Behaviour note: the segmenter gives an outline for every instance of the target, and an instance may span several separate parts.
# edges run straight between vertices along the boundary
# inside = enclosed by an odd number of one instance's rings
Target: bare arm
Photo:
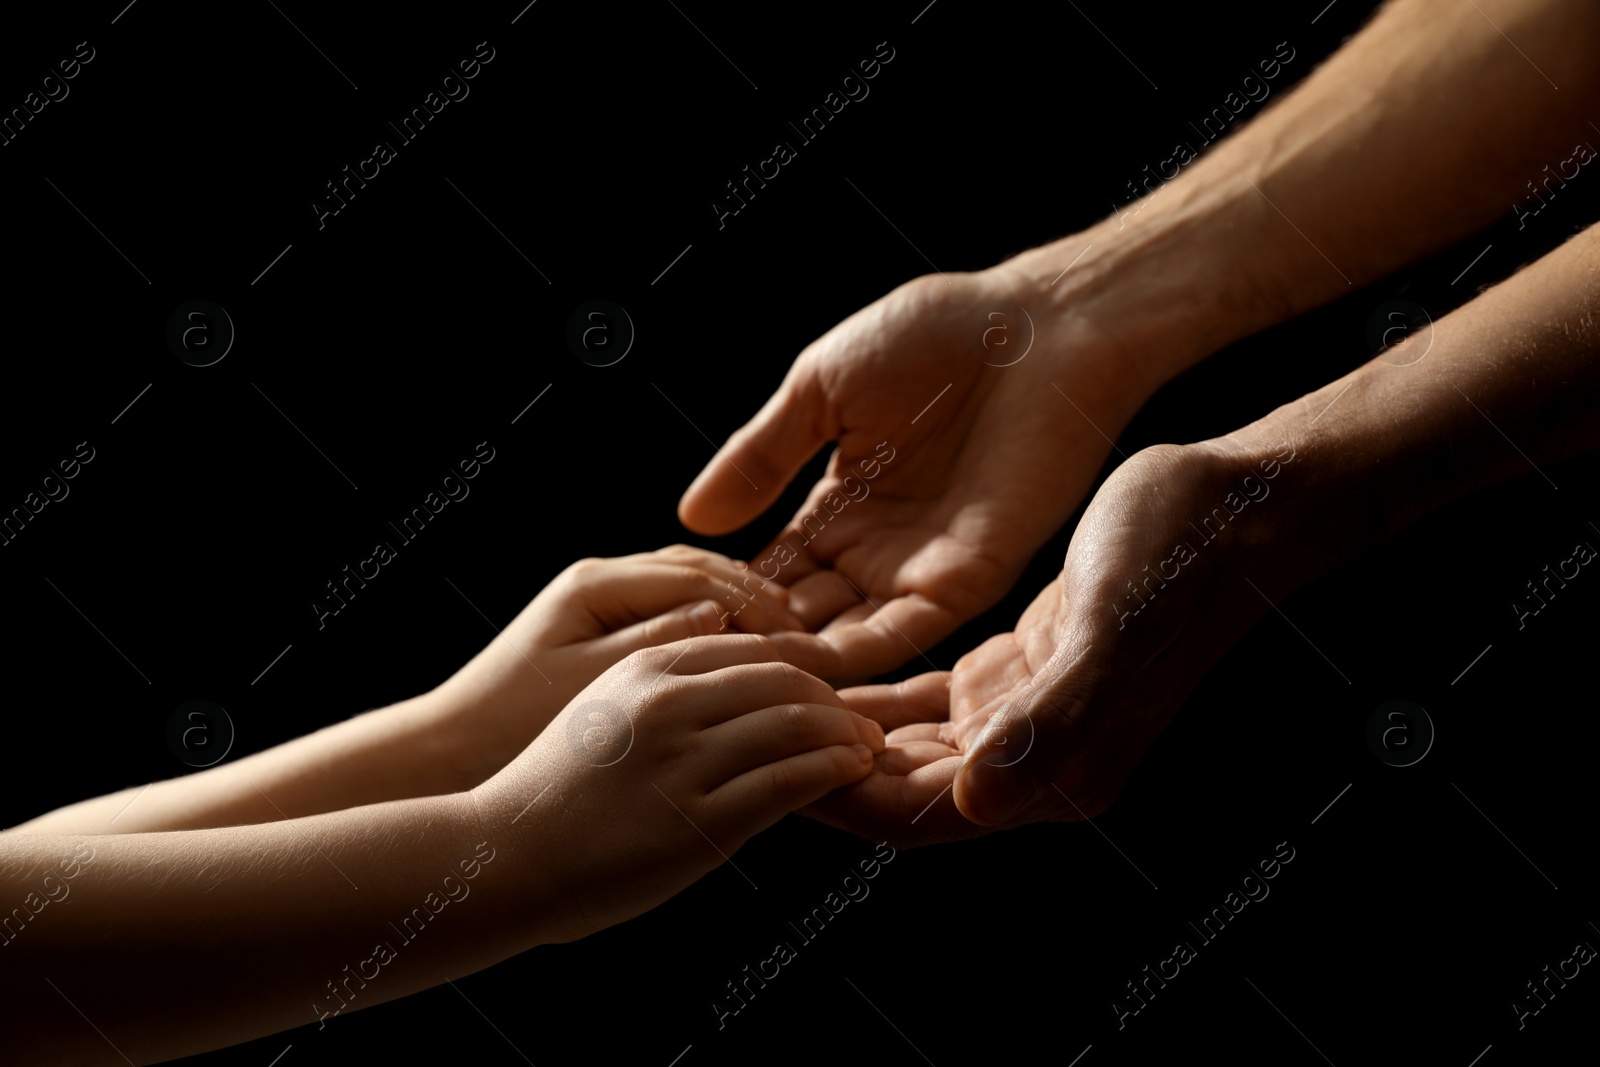
[[[685,888],[781,816],[867,774],[883,731],[845,709],[827,685],[781,661],[777,645],[753,634],[699,637],[630,654],[583,690],[517,758],[471,792],[395,801],[247,827],[92,836],[0,835],[0,1000],[8,1011],[0,1037],[0,1062],[149,1063],[222,1046],[367,1007],[467,974],[538,944],[570,941],[643,912]]]
[[[931,798],[954,778],[954,802],[970,820],[989,825],[1051,817],[1082,818],[1063,793],[1091,814],[1109,804],[1139,756],[1213,662],[1278,598],[1465,494],[1512,477],[1549,480],[1557,462],[1600,448],[1600,227],[1596,225],[1423,332],[1342,378],[1222,438],[1192,445],[1151,447],[1129,459],[1097,494],[1072,540],[1061,577],[1036,600],[1013,633],[995,638],[957,665],[947,698],[954,719],[942,733],[913,729],[904,740],[945,739],[949,749],[928,748],[900,782],[921,784],[895,793],[890,780],[856,786],[861,796]],[[1553,574],[1562,582],[1595,560],[1600,538],[1584,531]],[[929,815],[929,834],[963,832],[958,815],[949,810]],[[984,761],[993,752],[1016,751],[1032,740],[1027,759]],[[1010,704],[1005,722],[980,738],[993,713]]]
[[[0,890],[4,904],[0,982],[10,1018],[0,1044],[14,1062],[147,1063],[217,1047],[388,1000],[473,971],[537,943],[538,894],[506,855],[504,833],[497,854],[467,793],[358,808],[298,820],[226,829],[71,838],[47,834],[12,835],[0,851]]]
[[[617,559],[580,561],[563,571],[492,642],[450,679],[426,694],[363,714],[250,756],[178,778],[119,791],[58,809],[12,828],[12,833],[103,834],[198,829],[276,821],[386,801],[453,793],[478,786],[516,757],[579,690],[628,653],[650,645],[717,631],[735,580],[751,599],[738,612],[737,624],[749,633],[799,625],[785,621],[782,600],[732,560],[682,545]]]
[[[402,798],[432,796],[470,789],[493,772],[481,769],[473,755],[473,737],[463,732],[462,715],[435,692],[372,711],[239,760],[145,786],[137,786],[63,807],[9,829],[8,834],[115,834],[198,829],[269,822]]]
[[[1586,0],[1393,0],[1361,33],[1288,94],[1150,195],[1090,230],[1020,256],[999,268],[1020,271],[1029,289],[1113,335],[1149,390],[1227,344],[1331,299],[1450,244],[1513,210],[1547,165],[1570,156],[1575,143],[1600,137],[1589,123],[1600,111],[1600,7]],[[1090,243],[1094,248],[1053,287],[1049,282]],[[1161,177],[1171,175],[1187,153],[1175,150]]]
[[[680,502],[680,516],[693,530],[722,534],[745,524],[771,505],[820,447],[837,442],[832,464],[759,562],[791,590],[794,613],[838,651],[828,676],[858,680],[897,666],[997,601],[1093,486],[1114,440],[1155,389],[1218,349],[1451,243],[1527,197],[1526,182],[1598,133],[1588,125],[1600,96],[1600,6],[1586,0],[1395,0],[1340,52],[1241,130],[1191,162],[1163,161],[1159,169],[1173,180],[1111,219],[982,271],[918,277],[851,316],[804,350],[770,400],[704,469]],[[1023,332],[1019,308],[1037,335]]]

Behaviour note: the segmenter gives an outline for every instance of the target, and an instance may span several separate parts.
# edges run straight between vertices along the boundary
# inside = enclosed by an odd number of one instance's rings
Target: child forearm
[[[476,749],[468,750],[457,714],[438,695],[431,693],[372,711],[242,759],[177,778],[130,788],[58,809],[10,829],[17,834],[115,834],[198,829],[262,823],[324,813],[358,805],[463,791],[480,783],[498,768],[480,764]],[[507,748],[505,759],[513,757],[517,749]]]
[[[486,828],[469,793],[375,805],[285,822],[214,830],[91,837],[16,834],[0,840],[0,989],[10,1021],[0,1032],[0,1058],[7,1062],[148,1063],[215,1048],[396,998],[485,967],[541,941],[537,917],[545,900],[538,878],[512,848],[494,848],[503,827]],[[203,995],[176,995],[200,979]]]

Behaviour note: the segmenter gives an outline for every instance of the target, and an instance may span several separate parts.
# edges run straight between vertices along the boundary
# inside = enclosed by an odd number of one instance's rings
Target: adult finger
[[[831,622],[819,634],[839,651],[843,678],[863,679],[894,669],[914,657],[926,658],[926,651],[953,631],[961,621],[952,611],[920,593],[910,593],[878,604],[875,609],[863,604],[864,614],[856,615],[848,611]]]
[[[877,721],[888,731],[914,723],[938,723],[947,719],[950,711],[951,676],[948,672],[934,671],[895,683],[858,686],[840,690],[838,694],[847,707]]]
[[[802,810],[802,814],[837,828],[898,847],[964,839],[980,835],[985,829],[964,818],[951,799],[951,785],[961,764],[960,756],[950,756],[922,766],[905,775],[889,774],[875,767],[871,774],[824,797]]]
[[[1108,702],[1110,672],[1105,669],[1108,649],[1094,647],[1080,631],[1069,634],[1032,681],[989,718],[983,732],[968,751],[954,785],[955,802],[964,816],[981,825],[992,826],[1006,822],[1046,791],[1070,760],[1085,749],[1096,724],[1095,717]]]
[[[687,528],[706,535],[721,535],[742,527],[769,508],[803,466],[830,436],[826,431],[830,404],[821,384],[803,361],[795,362],[779,388],[751,420],[733,434],[716,456],[709,462],[680,499],[678,516]]]

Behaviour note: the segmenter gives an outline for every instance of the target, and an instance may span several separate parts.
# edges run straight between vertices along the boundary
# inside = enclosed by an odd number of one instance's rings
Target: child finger
[[[751,584],[763,589],[781,602],[787,602],[788,590],[774,580],[755,573],[747,563],[735,560],[719,553],[689,545],[678,544],[660,550],[652,555],[665,561],[683,563],[703,568],[737,584],[741,584],[747,579],[751,579]]]
[[[604,584],[590,585],[585,604],[606,629],[614,629],[653,617],[693,600],[714,600],[721,606],[723,629],[732,629],[737,622],[743,632],[761,632],[802,629],[802,623],[767,589],[752,580],[748,592],[720,574],[702,567],[658,558],[624,562],[608,573]]]
[[[694,637],[715,635],[723,631],[723,608],[714,600],[702,600],[686,604],[595,639],[592,645],[595,654],[611,664],[632,653],[646,648],[673,643]]]
[[[815,802],[834,790],[865,778],[873,769],[873,754],[867,745],[856,744],[831,746],[812,750],[751,769],[706,794],[705,805],[729,820],[739,819],[752,834],[775,823],[785,814]]]
[[[683,680],[684,695],[692,708],[687,713],[690,721],[702,729],[733,720],[756,709],[776,707],[789,704],[820,704],[844,710],[834,689],[823,681],[786,662],[768,661],[756,663],[741,663],[727,666]]]
[[[843,708],[824,704],[790,703],[756,710],[702,730],[697,743],[704,745],[704,781],[708,787],[719,785],[750,770],[812,750],[837,745],[865,744],[874,754],[884,749],[884,734],[877,724]]]
[[[659,646],[645,653],[646,663],[662,675],[681,677],[696,676],[740,665],[782,662],[779,651],[767,638],[757,635],[717,633]]]

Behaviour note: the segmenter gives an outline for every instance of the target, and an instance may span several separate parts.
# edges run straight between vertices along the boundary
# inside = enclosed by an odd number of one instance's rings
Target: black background
[[[97,56],[1,155],[8,346],[0,506],[9,511],[80,440],[97,456],[0,556],[6,610],[5,825],[78,799],[185,772],[165,743],[166,718],[184,700],[214,700],[238,727],[234,758],[434,686],[487,642],[504,622],[569,561],[693,540],[674,520],[678,493],[724,439],[766,399],[800,348],[850,312],[920,272],[976,269],[1093,221],[1282,40],[1297,53],[1272,86],[1278,95],[1360,27],[1373,4],[1228,5],[897,3],[888,7],[542,3],[326,10],[143,2],[61,10],[0,37],[0,103],[8,110],[83,39]],[[213,1054],[197,1063],[369,1062],[436,1040],[467,1063],[935,1062],[1033,1058],[1091,1066],[1194,1054],[1285,1064],[1395,1062],[1545,1062],[1569,1042],[1590,1043],[1600,981],[1587,969],[1519,1032],[1508,1002],[1581,939],[1600,944],[1592,862],[1593,608],[1600,579],[1581,577],[1519,632],[1509,598],[1600,524],[1593,461],[1548,468],[1452,507],[1288,599],[1218,664],[1097,826],[1055,825],[899,854],[818,939],[720,1031],[709,1003],[873,846],[795,816],[757,838],[727,866],[652,913],[573,945],[541,948],[447,987]],[[1522,231],[1507,221],[1422,264],[1222,354],[1164,389],[1121,438],[1123,450],[1220,434],[1366,360],[1368,316],[1398,295],[1440,315],[1593,219],[1600,193],[1582,180]],[[320,632],[310,600],[480,440],[498,452],[471,489]],[[1281,840],[1296,856],[1255,903],[1119,1033],[1109,1002]],[[709,201],[883,40],[896,54],[856,102],[720,230]],[[470,88],[320,230],[309,202],[482,40],[496,51]],[[1395,697],[1424,705],[1438,732],[1427,759],[1403,770],[1383,765],[1364,740],[1371,710]],[[172,309],[198,297],[226,307],[238,337],[220,364],[188,367],[163,339]],[[569,313],[590,298],[626,307],[638,340],[616,366],[585,366],[564,341]],[[1004,603],[928,654],[941,667],[1012,620],[1059,565],[1070,523]],[[711,546],[740,557],[756,552],[803,496],[804,474],[767,520]],[[203,1013],[206,982],[198,973],[170,992]],[[1423,144],[1367,146],[1377,154],[1428,152]]]

